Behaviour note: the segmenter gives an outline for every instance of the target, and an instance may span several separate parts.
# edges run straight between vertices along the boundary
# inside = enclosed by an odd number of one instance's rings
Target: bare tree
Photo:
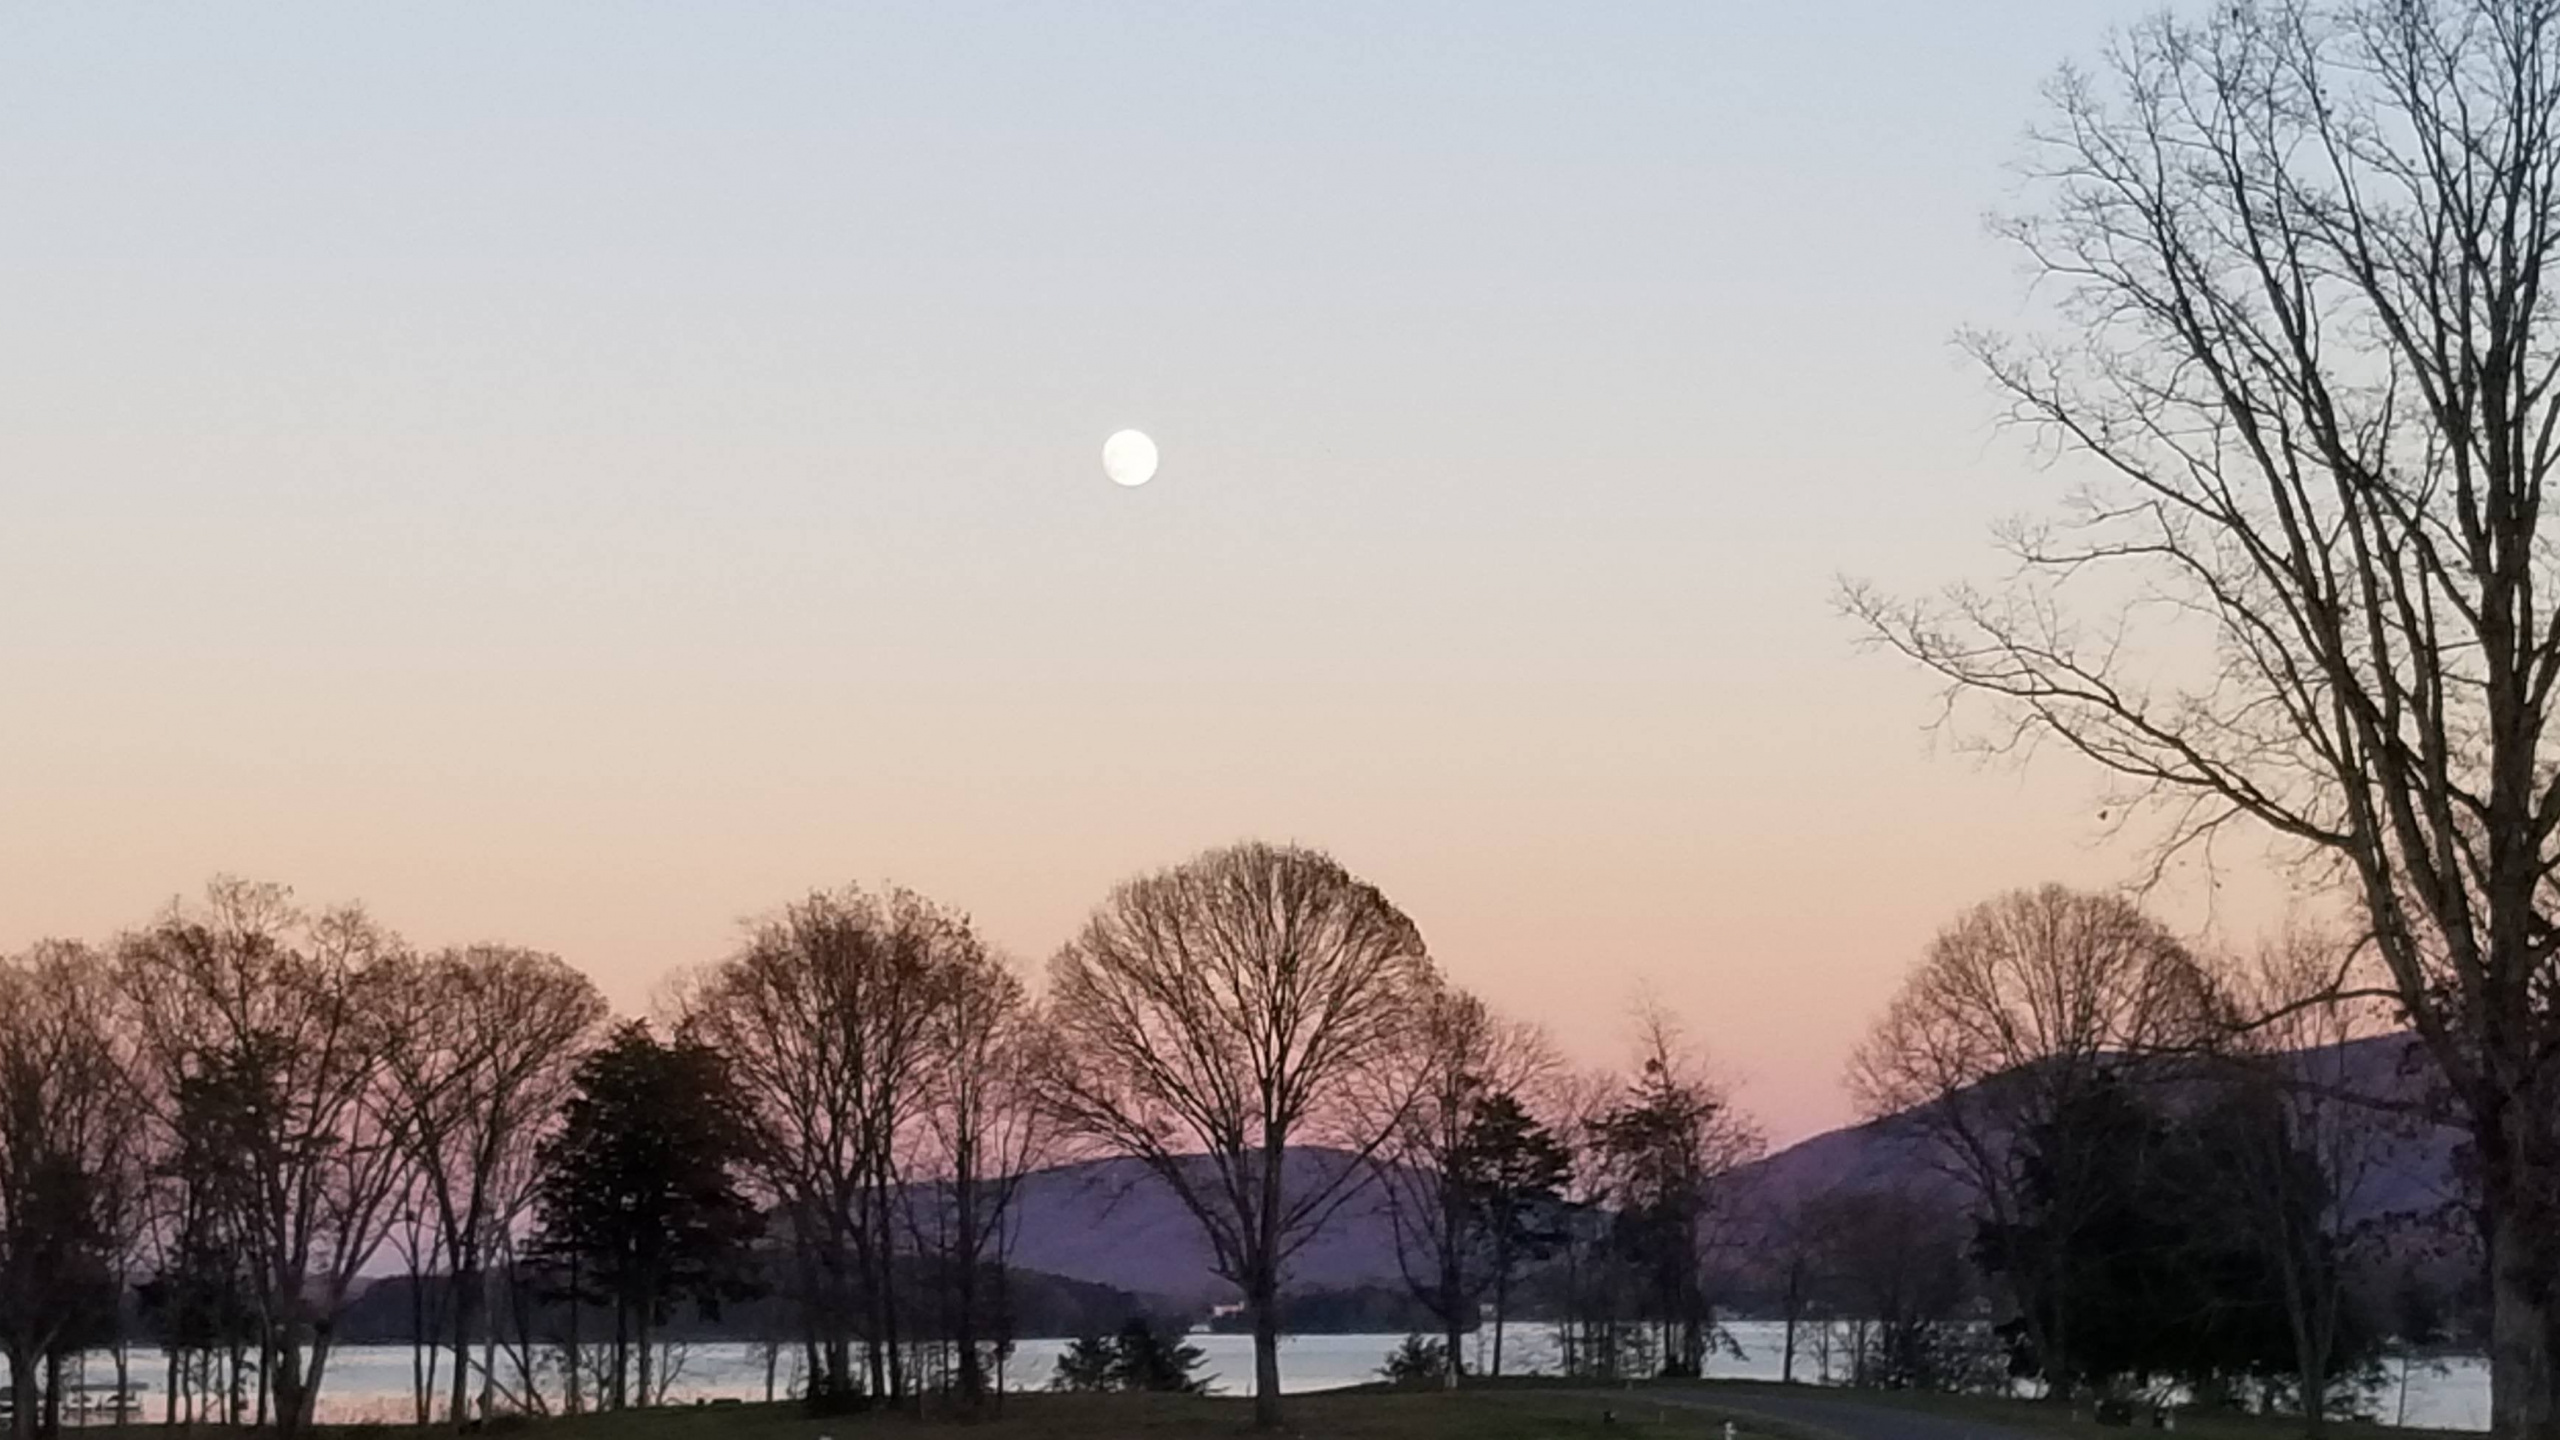
[[[385,1082],[446,1267],[443,1316],[452,1357],[448,1419],[459,1430],[471,1421],[470,1349],[477,1330],[494,1340],[495,1317],[484,1303],[491,1257],[531,1207],[537,1142],[569,1091],[573,1067],[609,1010],[592,981],[554,956],[509,946],[477,945],[396,960],[377,988],[386,1028]],[[484,1409],[496,1382],[486,1358],[480,1368]]]
[[[1635,1072],[1620,1084],[1616,1100],[1594,1118],[1587,1134],[1604,1179],[1617,1250],[1631,1263],[1641,1317],[1657,1327],[1663,1375],[1701,1376],[1706,1356],[1722,1334],[1716,1326],[1707,1257],[1727,1239],[1733,1217],[1723,1195],[1725,1177],[1763,1152],[1765,1142],[1757,1125],[1737,1107],[1671,1011],[1648,1000],[1636,1008]]]
[[[2135,1056],[2189,1050],[2212,1031],[2212,992],[2186,947],[2124,899],[2048,886],[1980,905],[1941,932],[1853,1058],[1849,1082],[1868,1117],[1892,1120],[1924,1140],[1931,1159],[1966,1187],[2012,1251],[2027,1243],[2020,1220],[2025,1179],[2016,1140],[2031,1128],[2061,1115],[2073,1099]],[[2021,1302],[2019,1312],[2058,1399],[2068,1396],[2069,1321],[2052,1283],[2065,1257],[2041,1252],[2002,1255],[2003,1272],[2057,1296],[2052,1306]],[[2099,1200],[2097,1156],[2045,1156],[2053,1165],[2049,1203],[2064,1218]]]
[[[430,1281],[442,1258],[442,1242],[437,1224],[418,1207],[414,1176],[411,1184],[393,1198],[394,1218],[385,1238],[399,1261],[408,1289],[408,1321],[411,1370],[413,1423],[422,1428],[432,1423],[441,1352],[435,1336],[442,1319],[442,1306],[430,1307]]]
[[[1608,1224],[1614,1169],[1600,1147],[1588,1142],[1620,1102],[1624,1086],[1622,1076],[1596,1067],[1567,1074],[1552,1090],[1548,1123],[1556,1133],[1570,1137],[1570,1170],[1566,1177],[1562,1243],[1555,1281],[1559,1314],[1556,1334],[1562,1371],[1571,1377],[1610,1380],[1625,1378],[1628,1368],[1621,1344],[1623,1310]]]
[[[261,1376],[272,1381],[277,1431],[289,1440],[309,1430],[337,1319],[392,1221],[409,1165],[384,1081],[386,1050],[380,984],[399,942],[353,908],[306,916],[283,887],[224,879],[213,882],[199,908],[177,907],[123,944],[118,965],[122,989],[138,1015],[142,1058],[163,1134],[194,1124],[219,1127],[189,1140],[222,1151],[238,1180],[225,1189],[259,1315]]]
[[[2560,357],[2547,272],[2560,236],[2560,4],[2552,0],[2262,0],[2151,21],[2120,38],[2097,73],[2065,72],[2030,166],[2039,209],[2005,228],[2063,301],[2052,337],[1972,345],[2015,413],[2094,474],[2061,523],[2007,532],[2023,571],[2015,588],[1910,605],[1853,587],[1846,601],[1878,637],[1989,707],[1996,743],[2052,740],[2100,765],[2169,819],[2163,859],[2248,822],[2358,901],[2393,997],[2445,1076],[2480,1162],[2492,1280],[2493,1414],[2501,1435],[2552,1434],[2560,1424],[2560,932],[2549,919],[2560,847],[2560,769],[2544,738],[2560,673],[2560,579],[2540,507],[2560,446]]]
[[[1975,1276],[1965,1254],[1972,1227],[1948,1199],[1889,1185],[1875,1188],[1827,1190],[1804,1198],[1800,1229],[1810,1248],[1807,1267],[1832,1308],[1849,1319],[1852,1336],[1851,1384],[1890,1388],[1952,1388],[1967,1378],[1948,1331],[1973,1291]]]
[[[2362,1235],[2365,1191],[2419,1123],[2397,1094],[2398,1066],[2378,1063],[2374,1044],[2388,1045],[2389,1007],[2376,1001],[2340,998],[2338,977],[2354,973],[2354,945],[2315,931],[2295,929],[2222,978],[2241,1015],[2255,1020],[2239,1032],[2214,1083],[2230,1123],[2198,1127],[2236,1204],[2227,1207],[2276,1277],[2295,1352],[2298,1401],[2309,1435],[2326,1433],[2333,1377],[2351,1318],[2350,1261]]]
[[[1426,999],[1392,1065],[1379,1067],[1379,1096],[1393,1119],[1373,1161],[1396,1243],[1400,1271],[1413,1294],[1442,1322],[1447,1350],[1446,1383],[1455,1388],[1463,1371],[1463,1338],[1507,1257],[1470,1169],[1468,1149],[1488,1100],[1515,1096],[1553,1075],[1558,1065],[1552,1046],[1536,1027],[1497,1016],[1476,996],[1448,987]]]
[[[906,1377],[899,1355],[897,1210],[903,1139],[918,1121],[936,1023],[963,971],[982,977],[985,948],[966,917],[902,889],[876,895],[851,888],[813,894],[754,927],[740,952],[699,979],[681,1005],[693,1032],[728,1057],[733,1075],[756,1109],[758,1178],[785,1216],[804,1271],[800,1279],[818,1366],[809,1381],[812,1395],[854,1392],[850,1338],[863,1335],[871,1393],[902,1396]]]
[[[135,1164],[133,1106],[108,971],[95,955],[76,945],[54,943],[0,963],[0,1351],[5,1351],[11,1375],[12,1433],[20,1440],[36,1435],[40,1418],[59,1418],[61,1354],[90,1344],[118,1306],[118,1199]],[[45,1411],[39,1410],[37,1377],[50,1363],[55,1379]]]
[[[1062,1120],[1090,1142],[1145,1163],[1201,1224],[1222,1275],[1242,1290],[1254,1325],[1256,1425],[1280,1424],[1277,1294],[1287,1263],[1366,1176],[1365,1162],[1390,1136],[1403,1107],[1345,1103],[1353,1080],[1389,1057],[1436,979],[1416,926],[1382,894],[1319,851],[1248,842],[1121,885],[1053,961],[1051,1005],[1064,1059],[1050,1088]],[[1337,1145],[1347,1156],[1309,1155],[1290,1165],[1291,1146]]]
[[[979,949],[954,957],[952,975],[928,1027],[923,1136],[932,1173],[925,1184],[911,1186],[911,1220],[927,1233],[938,1264],[947,1331],[957,1356],[957,1389],[973,1403],[989,1393],[982,1341],[1002,1344],[1012,1337],[988,1332],[995,1297],[987,1293],[987,1269],[999,1259],[1017,1188],[1047,1142],[1047,1117],[1038,1095],[1046,1032],[1022,982],[1001,959]]]

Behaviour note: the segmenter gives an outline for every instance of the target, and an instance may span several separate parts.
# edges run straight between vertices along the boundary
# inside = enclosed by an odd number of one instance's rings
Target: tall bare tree
[[[1554,1075],[1559,1065],[1551,1044],[1535,1026],[1498,1017],[1478,996],[1446,987],[1425,1000],[1400,1053],[1377,1072],[1389,1112],[1402,1114],[1375,1155],[1378,1183],[1396,1242],[1399,1267],[1409,1288],[1442,1324],[1447,1352],[1446,1383],[1454,1388],[1462,1376],[1463,1336],[1499,1277],[1502,1238],[1470,1172],[1469,1146],[1489,1100],[1516,1096]]]
[[[448,1419],[459,1430],[471,1420],[471,1346],[480,1325],[496,1323],[484,1302],[490,1260],[532,1205],[535,1148],[568,1093],[574,1066],[609,1011],[592,981],[554,956],[509,946],[477,945],[396,960],[377,989],[385,1028],[384,1079],[446,1267],[444,1318],[452,1357]],[[492,1366],[480,1366],[484,1402],[496,1384]]]
[[[972,1403],[990,1394],[984,1344],[1006,1342],[1010,1335],[989,1333],[996,1296],[988,1286],[990,1265],[998,1265],[1019,1184],[1048,1143],[1048,1125],[1039,1085],[1046,1059],[1046,1030],[1023,982],[1002,959],[981,949],[953,957],[951,973],[928,1026],[920,1143],[927,1172],[908,1188],[910,1221],[934,1261],[944,1330],[957,1356],[957,1389]]]
[[[965,916],[903,889],[876,895],[851,887],[812,895],[753,927],[741,951],[700,978],[682,1004],[692,1032],[725,1055],[758,1120],[756,1171],[787,1221],[805,1273],[800,1277],[818,1362],[812,1393],[854,1392],[851,1338],[862,1335],[871,1394],[901,1396],[907,1379],[899,1357],[897,1221],[903,1140],[919,1121],[937,1019],[964,973],[983,978],[985,946]]]
[[[1392,1134],[1403,1106],[1350,1103],[1353,1081],[1389,1058],[1437,980],[1416,926],[1379,891],[1315,850],[1247,842],[1120,885],[1053,962],[1050,1000],[1064,1060],[1051,1087],[1062,1121],[1093,1144],[1144,1162],[1200,1223],[1222,1275],[1242,1290],[1254,1323],[1256,1425],[1280,1424],[1277,1295],[1287,1263],[1366,1177],[1365,1162]],[[1290,1158],[1291,1147],[1322,1144],[1348,1153]]]
[[[59,1417],[59,1383],[40,1413],[37,1377],[66,1348],[84,1348],[120,1302],[116,1256],[120,1226],[117,1208],[136,1165],[133,1100],[108,969],[94,954],[77,945],[52,943],[0,963],[0,1346],[11,1369],[12,1435],[29,1440],[47,1414]]]
[[[1975,908],[1940,933],[1852,1059],[1850,1085],[1870,1118],[1893,1118],[1923,1140],[1930,1157],[1971,1192],[1996,1236],[2018,1251],[2029,1228],[2019,1224],[2027,1182],[2018,1137],[2064,1113],[2070,1103],[2134,1056],[2189,1051],[2214,1032],[2213,990],[2186,947],[2125,899],[2048,886],[2010,894]],[[2058,1400],[2067,1396],[2070,1318],[2060,1305],[2038,1306],[2021,1297],[2020,1314]],[[2053,1166],[2046,1203],[2065,1219],[2098,1202],[2102,1156],[2042,1156]],[[2000,1255],[2001,1271],[2051,1293],[2065,1256],[2041,1250]]]
[[[355,909],[305,914],[282,886],[215,880],[197,907],[174,906],[154,926],[126,938],[118,959],[121,987],[139,1017],[140,1053],[157,1119],[172,1152],[181,1126],[198,1126],[188,1142],[221,1152],[235,1182],[225,1187],[229,1225],[244,1250],[259,1324],[262,1371],[272,1382],[275,1425],[288,1440],[308,1431],[331,1350],[334,1325],[397,1212],[392,1199],[408,1177],[408,1158],[385,1080],[387,1042],[381,984],[399,951],[398,941]],[[218,1094],[221,1103],[190,1104]]]
[[[2031,211],[2005,228],[2062,301],[2052,334],[1972,346],[2015,412],[2093,476],[2059,524],[2018,525],[2005,538],[2024,570],[2015,588],[1906,604],[1854,587],[1846,599],[1874,634],[1990,708],[1995,742],[2050,739],[2102,766],[2169,817],[2166,856],[2246,822],[2262,829],[2356,897],[2401,1010],[2445,1075],[2479,1159],[2492,1276],[2493,1423],[2505,1436],[2560,1434],[2560,933],[2550,919],[2560,844],[2560,762],[2545,738],[2560,670],[2560,552],[2541,531],[2542,500],[2560,450],[2560,355],[2549,275],[2560,225],[2560,2],[2535,0],[2243,0],[2191,21],[2165,16],[2124,34],[2095,72],[2065,72],[2030,160]]]

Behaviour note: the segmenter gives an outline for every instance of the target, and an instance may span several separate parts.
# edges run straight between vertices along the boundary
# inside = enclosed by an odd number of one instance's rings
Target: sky
[[[2096,778],[2061,759],[1987,770],[1930,736],[1931,686],[1857,642],[1831,601],[1844,574],[1911,591],[1988,570],[1987,526],[2059,492],[1949,343],[1957,327],[2041,320],[2019,261],[1986,235],[2047,77],[2142,8],[2112,1],[1534,4],[616,4],[530,6],[22,4],[0,10],[0,940],[110,936],[220,872],[288,882],[315,904],[356,899],[421,945],[501,939],[558,951],[637,1012],[672,973],[720,958],[748,919],[818,885],[899,882],[961,907],[1034,972],[1116,880],[1248,835],[1323,846],[1405,906],[1452,977],[1603,1063],[1646,993],[1680,1014],[1777,1141],[1849,1120],[1841,1063],[1935,928],[2006,887],[2126,880],[2140,857],[2096,821]],[[1099,444],[1125,425],[1154,435],[1164,468],[1140,490],[1103,479]],[[2161,901],[2186,924],[2220,917],[2191,875]]]

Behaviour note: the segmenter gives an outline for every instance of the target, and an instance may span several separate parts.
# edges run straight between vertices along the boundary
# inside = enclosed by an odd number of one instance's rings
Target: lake
[[[406,1346],[350,1346],[333,1354],[320,1403],[321,1419],[339,1423],[406,1420],[411,1412],[411,1352]],[[1304,1335],[1283,1340],[1280,1359],[1283,1390],[1302,1393],[1374,1381],[1386,1357],[1405,1338],[1401,1334]],[[2455,1357],[2411,1371],[2406,1387],[2405,1422],[2416,1427],[2485,1431],[2488,1427],[2488,1374],[2484,1359]],[[743,1344],[697,1344],[686,1348],[671,1392],[677,1399],[763,1398],[764,1362],[761,1348]],[[1783,1364],[1783,1327],[1775,1322],[1745,1321],[1728,1325],[1744,1354],[1714,1357],[1707,1368],[1711,1377],[1775,1380]],[[1251,1337],[1238,1334],[1196,1334],[1188,1338],[1206,1355],[1204,1370],[1226,1394],[1248,1393],[1252,1374]],[[1506,1334],[1505,1373],[1528,1373],[1554,1365],[1555,1345],[1543,1326],[1525,1326]],[[1008,1368],[1009,1383],[1019,1389],[1045,1386],[1064,1340],[1021,1341]],[[133,1368],[150,1418],[156,1418],[162,1373],[158,1355],[136,1352]],[[1800,1333],[1797,1373],[1800,1379],[1822,1379],[1818,1352],[1808,1336]],[[2401,1406],[2396,1384],[2378,1399],[2381,1418],[2391,1421]],[[90,1360],[88,1378],[102,1381],[113,1373],[111,1361],[101,1353]],[[788,1387],[797,1371],[794,1354],[782,1355],[777,1381]]]

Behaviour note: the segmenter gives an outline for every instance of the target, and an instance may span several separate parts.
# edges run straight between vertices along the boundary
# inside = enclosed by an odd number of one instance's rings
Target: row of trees
[[[0,1341],[11,1367],[14,1426],[21,1435],[60,1423],[63,1362],[87,1346],[116,1342],[118,1397],[129,1385],[122,1339],[129,1292],[164,1339],[167,1412],[307,1428],[330,1359],[333,1326],[396,1220],[405,1217],[453,1282],[454,1409],[461,1411],[472,1304],[491,1258],[507,1249],[533,1198],[533,1143],[560,1103],[572,1065],[606,1008],[586,978],[550,957],[494,945],[417,954],[353,909],[306,914],[279,888],[226,881],[105,952],[53,942],[0,967],[0,1288]]]
[[[1856,1192],[1814,1197],[1775,1244],[1728,1184],[1759,1143],[1665,1015],[1647,1013],[1626,1075],[1571,1076],[1542,1036],[1443,983],[1385,898],[1313,851],[1244,845],[1123,886],[1057,959],[1043,1004],[955,913],[908,893],[817,893],[752,926],[737,951],[676,988],[666,1038],[609,1017],[590,983],[556,959],[495,946],[416,954],[351,910],[308,916],[274,888],[226,882],[104,952],[49,944],[0,968],[0,1318],[22,1434],[58,1422],[64,1358],[121,1334],[130,1290],[169,1358],[164,1416],[307,1428],[341,1314],[386,1242],[410,1260],[422,1351],[419,1414],[550,1408],[650,1404],[670,1381],[654,1340],[673,1312],[774,1292],[813,1405],[989,1394],[1009,1336],[1005,1251],[1022,1176],[1061,1156],[1134,1156],[1189,1209],[1252,1319],[1261,1414],[1275,1415],[1280,1295],[1289,1260],[1350,1205],[1384,1209],[1411,1294],[1438,1322],[1444,1382],[1458,1384],[1480,1318],[1499,1374],[1507,1319],[1530,1310],[1555,1323],[1566,1370],[1589,1378],[1698,1374],[1718,1343],[1718,1292],[1752,1267],[1720,1247],[1786,1254],[1789,1316],[1819,1296],[1856,1320],[1851,1372],[1871,1384],[1968,1385],[2014,1369],[2064,1396],[2154,1378],[2285,1391],[2316,1425],[2374,1337],[2349,1261],[2371,1223],[2355,1193],[2400,1122],[2346,1043],[2387,1017],[2329,993],[2339,949],[2301,940],[2244,967],[2208,967],[2126,901],[2047,888],[1980,907],[1943,933],[1861,1051],[1854,1080],[1868,1107],[1922,1140],[1950,1183],[1935,1196]]]
[[[1870,1244],[1871,1216],[1936,1242],[1923,1264],[1880,1263],[1872,1251],[1835,1270],[1894,1282],[1863,1301],[1882,1331],[1858,1368],[1877,1384],[1960,1384],[1984,1375],[1985,1347],[1964,1348],[1942,1324],[1974,1297],[1998,1304],[2000,1373],[2035,1377],[2056,1400],[2174,1380],[2203,1398],[2247,1386],[2298,1411],[2316,1434],[2389,1326],[2380,1285],[2402,1231],[2435,1220],[2454,1196],[2398,1196],[2395,1210],[2371,1185],[2424,1135],[2431,1095],[2385,1042],[2388,1008],[2338,997],[2333,979],[2354,948],[2299,935],[2246,964],[2206,964],[2125,898],[2044,887],[1981,905],[1941,933],[1858,1053],[1851,1081],[1870,1114],[1920,1145],[1941,1179],[1933,1194],[1966,1218],[1952,1229],[1913,1194],[1825,1197],[1799,1219],[1804,1246]]]
[[[1757,1140],[1658,1017],[1632,1080],[1569,1082],[1544,1039],[1445,983],[1411,922],[1381,893],[1316,851],[1247,843],[1120,886],[1057,957],[1039,1000],[961,914],[908,892],[817,892],[750,926],[736,952],[673,987],[661,1031],[611,1018],[592,982],[554,957],[498,945],[419,953],[354,909],[305,912],[279,887],[227,881],[101,950],[52,943],[0,966],[0,1317],[21,1436],[58,1422],[66,1359],[112,1343],[124,1394],[128,1294],[168,1360],[161,1418],[309,1428],[342,1316],[387,1254],[405,1261],[417,1350],[417,1417],[651,1403],[671,1379],[658,1342],[678,1306],[709,1310],[751,1296],[786,1315],[812,1405],[990,1395],[1010,1335],[1006,1256],[1022,1177],[1060,1158],[1134,1157],[1189,1210],[1253,1321],[1258,1417],[1277,1421],[1280,1293],[1292,1258],[1352,1203],[1387,1210],[1414,1294],[1441,1321],[1452,1358],[1487,1305],[1500,1323],[1533,1265],[1572,1277],[1551,1300],[1576,1316],[1576,1363],[1602,1374],[1645,1363],[1694,1374],[1714,1329],[1697,1246],[1720,1178]]]
[[[115,1341],[121,1397],[127,1291],[169,1357],[163,1416],[308,1429],[339,1320],[386,1246],[407,1262],[416,1333],[444,1335],[442,1353],[420,1352],[419,1419],[442,1381],[444,1415],[456,1425],[495,1408],[642,1404],[664,1392],[652,1334],[680,1301],[711,1309],[780,1274],[793,1286],[814,1398],[906,1394],[910,1335],[958,1354],[954,1387],[980,1394],[987,1287],[1005,1205],[1042,1135],[1029,1072],[1047,1059],[1023,984],[981,945],[965,918],[903,892],[817,894],[753,928],[739,951],[682,989],[664,1042],[636,1022],[613,1028],[593,983],[554,957],[493,945],[418,954],[354,909],[306,914],[278,887],[226,881],[104,951],[51,943],[0,968],[0,1317],[21,1436],[59,1423],[65,1359]]]

